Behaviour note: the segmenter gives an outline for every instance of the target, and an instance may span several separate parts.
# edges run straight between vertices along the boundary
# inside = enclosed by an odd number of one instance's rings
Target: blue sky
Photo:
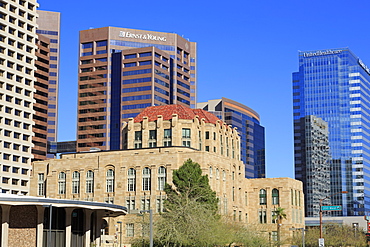
[[[239,0],[227,2],[203,0],[175,1],[150,1],[146,0],[136,1],[110,0],[103,1],[89,0],[38,0],[41,10],[56,11],[61,12],[61,49],[58,141],[76,140],[78,35],[80,30],[109,26],[168,32],[174,32],[198,43],[198,102],[225,97],[242,103],[257,111],[261,117],[261,123],[266,129],[266,161],[267,177],[294,177],[292,105],[291,73],[298,70],[298,51],[348,47],[370,67],[370,34],[368,30],[370,1],[366,0],[309,0],[282,0],[278,1],[268,0],[263,1]]]

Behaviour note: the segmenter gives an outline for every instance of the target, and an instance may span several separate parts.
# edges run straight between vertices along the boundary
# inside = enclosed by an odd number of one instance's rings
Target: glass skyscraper
[[[197,104],[197,107],[212,113],[229,125],[236,126],[241,138],[240,148],[241,150],[241,159],[245,165],[245,176],[248,178],[265,178],[265,129],[260,123],[260,117],[258,113],[252,109],[240,103],[223,97],[223,98],[200,103]]]
[[[332,211],[332,215],[354,216],[359,215],[368,215],[370,211],[370,171],[369,148],[370,114],[370,70],[362,61],[347,48],[299,52],[299,72],[293,73],[293,87],[295,170],[296,178],[303,181],[306,200],[306,216],[318,216],[319,200],[327,197],[331,198],[323,201],[323,205],[342,205],[342,211]],[[330,183],[329,190],[317,190],[327,173],[327,168],[330,172]],[[347,190],[347,194],[340,193]]]

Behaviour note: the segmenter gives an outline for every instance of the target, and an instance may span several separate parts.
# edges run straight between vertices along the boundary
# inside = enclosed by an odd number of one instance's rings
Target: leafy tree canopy
[[[165,189],[167,196],[167,202],[166,206],[168,210],[172,210],[174,207],[178,207],[179,204],[189,203],[189,201],[194,201],[202,204],[205,208],[212,210],[216,214],[218,206],[218,199],[215,192],[211,188],[209,184],[209,180],[207,175],[202,175],[202,171],[199,164],[194,162],[189,158],[179,169],[173,171],[173,186],[166,184]]]

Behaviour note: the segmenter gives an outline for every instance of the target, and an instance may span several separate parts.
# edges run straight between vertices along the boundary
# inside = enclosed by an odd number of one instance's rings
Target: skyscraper
[[[56,12],[37,10],[39,16],[37,19],[38,28],[35,33],[42,35],[46,37],[50,40],[49,51],[49,61],[48,83],[47,116],[47,129],[46,133],[47,137],[47,141],[51,142],[57,141],[57,134],[58,112],[58,98],[59,76],[60,48],[60,13]],[[54,158],[54,154],[46,154],[47,158]]]
[[[80,48],[79,71],[77,144],[77,151],[85,151],[93,147],[105,150],[117,150],[121,148],[121,130],[123,121],[136,116],[146,107],[156,105],[177,104],[195,108],[196,96],[196,43],[183,38],[177,34],[111,27],[93,29],[80,31]]]
[[[37,25],[36,21],[37,17],[36,9],[38,5],[36,0],[20,0],[18,1],[0,1],[0,99],[1,103],[0,112],[0,160],[1,192],[5,193],[20,194],[28,194],[29,186],[29,178],[31,167],[31,148],[33,147],[32,140],[33,133],[32,128],[33,122],[34,86],[35,80],[34,73],[36,69],[35,64],[35,52],[37,48],[36,42],[37,36],[36,31]]]
[[[302,180],[307,191],[305,195],[308,202],[315,193],[320,195],[312,205],[318,211],[318,200],[329,196],[331,201],[325,199],[322,204],[342,205],[342,211],[331,213],[336,215],[351,216],[369,214],[370,210],[370,174],[369,145],[370,117],[369,113],[370,105],[370,70],[362,61],[347,48],[335,49],[301,52],[299,54],[299,72],[293,73],[293,87],[295,162],[295,168],[296,178]],[[317,192],[316,188],[308,189],[312,185],[316,186],[323,182],[325,171],[318,170],[329,166],[330,172],[330,190]],[[308,121],[312,127],[303,129],[302,121]],[[328,125],[328,129],[315,127],[320,121],[322,126]],[[329,146],[325,147],[325,140],[327,134]],[[311,216],[318,214],[311,211]],[[347,190],[348,194],[340,193]]]
[[[265,178],[265,144],[264,127],[260,125],[260,118],[258,113],[252,109],[238,102],[225,98],[220,98],[222,99],[210,100],[207,102],[198,103],[197,107],[210,112],[214,114],[226,123],[238,128],[238,131],[241,136],[241,159],[245,165],[245,174],[247,178]]]

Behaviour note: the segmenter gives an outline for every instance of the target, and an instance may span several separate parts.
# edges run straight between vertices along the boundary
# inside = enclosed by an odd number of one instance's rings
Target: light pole
[[[290,228],[288,229],[293,231],[298,230],[302,230],[302,247],[305,247],[305,236],[304,231],[306,231],[305,228]]]
[[[340,191],[342,192],[338,192],[328,196],[322,199],[320,199],[320,204],[319,202],[320,209],[319,213],[320,211],[320,239],[324,238],[323,237],[322,226],[322,201],[326,199],[330,198],[335,195],[343,193],[341,194],[345,194],[349,192],[347,191]]]
[[[119,247],[122,247],[122,221],[117,221],[118,224],[120,224],[120,233],[119,231],[120,235],[120,243]]]
[[[150,227],[149,225],[150,231],[150,247],[153,247],[153,213],[152,209],[148,210],[141,210],[140,213],[149,213],[150,215]]]

